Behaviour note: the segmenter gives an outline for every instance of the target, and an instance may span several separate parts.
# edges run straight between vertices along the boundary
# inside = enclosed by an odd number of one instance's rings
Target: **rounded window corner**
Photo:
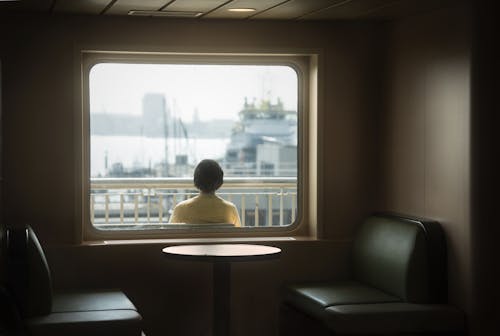
[[[303,200],[308,198],[308,191],[302,187],[303,174],[307,174],[307,162],[303,162],[303,148],[309,148],[304,132],[309,132],[301,124],[305,123],[308,114],[303,112],[304,82],[308,80],[307,68],[295,55],[285,56],[245,55],[241,56],[189,54],[183,64],[183,55],[126,53],[119,54],[92,52],[83,52],[82,62],[84,90],[83,119],[88,125],[83,125],[85,138],[83,149],[83,175],[88,184],[84,202],[86,217],[82,234],[84,240],[150,238],[231,236],[246,237],[259,236],[267,233],[273,236],[284,236],[304,231]],[[268,161],[262,155],[254,169],[263,175],[256,176],[234,175],[229,178],[225,175],[223,198],[236,203],[240,212],[245,218],[242,222],[245,228],[215,229],[201,229],[194,231],[188,228],[168,228],[169,212],[180,200],[194,196],[192,177],[165,175],[145,178],[127,174],[125,165],[121,166],[112,160],[109,149],[105,150],[96,158],[91,137],[100,132],[98,124],[100,120],[109,120],[115,111],[103,109],[105,113],[94,113],[92,105],[92,76],[104,67],[113,63],[128,64],[134,67],[144,65],[208,65],[212,64],[234,66],[256,65],[261,66],[282,66],[293,72],[295,84],[295,102],[292,106],[295,111],[295,118],[285,116],[287,112],[279,98],[273,102],[272,95],[263,93],[260,101],[245,96],[238,117],[244,112],[255,117],[264,128],[269,121],[262,109],[268,109],[270,115],[296,127],[295,133],[290,133],[291,138],[295,137],[294,145],[287,147],[272,137],[264,134],[260,137],[260,156],[267,150]],[[152,139],[159,138],[158,132],[167,134],[166,128],[175,125],[167,130],[183,137],[196,119],[200,109],[193,113],[192,121],[188,122],[172,117],[173,123],[168,125],[166,115],[174,110],[174,98],[169,97],[162,99],[153,91],[149,103],[143,94],[141,105],[151,104],[157,107],[169,105],[169,112],[160,112],[149,124],[157,131],[145,130],[144,121],[141,121],[140,135],[150,132],[143,141],[149,146]],[[295,153],[295,175],[284,178],[269,176],[265,173],[277,168],[272,164],[274,157]],[[94,174],[91,160],[101,160],[108,170],[115,169],[112,174]],[[189,157],[178,155],[171,159],[181,167],[184,162],[189,162]],[[259,154],[243,150],[235,155],[236,160]],[[167,150],[175,149],[175,144],[165,144],[158,152],[168,157]],[[254,188],[246,197],[239,194],[244,188]],[[187,149],[195,145],[183,140]],[[134,125],[140,122],[123,122],[123,125]],[[149,166],[161,164],[150,159]],[[228,161],[228,149],[223,159]],[[198,85],[192,81],[191,87]],[[132,144],[127,149],[132,152]],[[218,119],[216,123],[223,124]]]

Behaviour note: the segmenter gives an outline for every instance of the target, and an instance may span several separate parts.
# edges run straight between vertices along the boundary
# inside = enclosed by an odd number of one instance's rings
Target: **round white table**
[[[166,247],[162,250],[164,254],[170,258],[195,261],[207,261],[213,263],[213,336],[228,336],[230,331],[230,280],[231,262],[242,262],[266,260],[279,258],[281,252],[280,248],[262,245],[244,244],[202,244],[200,245],[183,245]]]

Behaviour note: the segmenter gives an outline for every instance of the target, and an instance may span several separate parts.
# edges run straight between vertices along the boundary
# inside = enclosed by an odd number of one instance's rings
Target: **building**
[[[152,93],[148,93],[143,98],[142,112],[143,132],[146,132],[145,136],[156,137],[168,137],[172,133],[173,127],[169,125],[169,120],[171,119],[170,112],[167,106],[164,94]]]

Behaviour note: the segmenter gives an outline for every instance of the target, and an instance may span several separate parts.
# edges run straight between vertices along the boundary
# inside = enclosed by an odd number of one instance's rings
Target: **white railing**
[[[199,194],[193,185],[192,178],[92,178],[90,194],[90,216],[93,226],[104,229],[119,229],[128,228],[139,229],[162,228],[166,227],[173,209],[178,202]],[[294,222],[297,214],[297,185],[296,178],[281,177],[279,178],[269,177],[237,178],[225,177],[223,187],[216,193],[221,197],[234,203],[238,209],[243,227],[268,226],[285,226]]]

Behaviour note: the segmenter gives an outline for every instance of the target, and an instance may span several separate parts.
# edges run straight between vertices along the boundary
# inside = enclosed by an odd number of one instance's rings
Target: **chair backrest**
[[[52,308],[52,285],[50,272],[46,258],[42,248],[33,230],[30,226],[22,226],[24,227],[7,228],[7,285],[18,306],[18,308],[22,317],[30,317],[49,314]]]
[[[200,231],[207,230],[222,229],[233,228],[236,226],[232,223],[196,223],[198,224],[192,223],[167,223],[169,224],[164,224],[163,223],[162,228],[172,230],[178,229],[179,230],[189,230]]]
[[[7,249],[7,241],[6,237],[7,235],[7,231],[5,227],[1,222],[0,224],[0,285],[4,285],[6,280],[6,271]]]
[[[446,255],[446,244],[439,223],[395,214],[379,214],[368,217],[357,234],[353,247],[353,266],[354,276],[357,280],[399,297],[404,301],[420,303],[445,303],[447,298]]]

